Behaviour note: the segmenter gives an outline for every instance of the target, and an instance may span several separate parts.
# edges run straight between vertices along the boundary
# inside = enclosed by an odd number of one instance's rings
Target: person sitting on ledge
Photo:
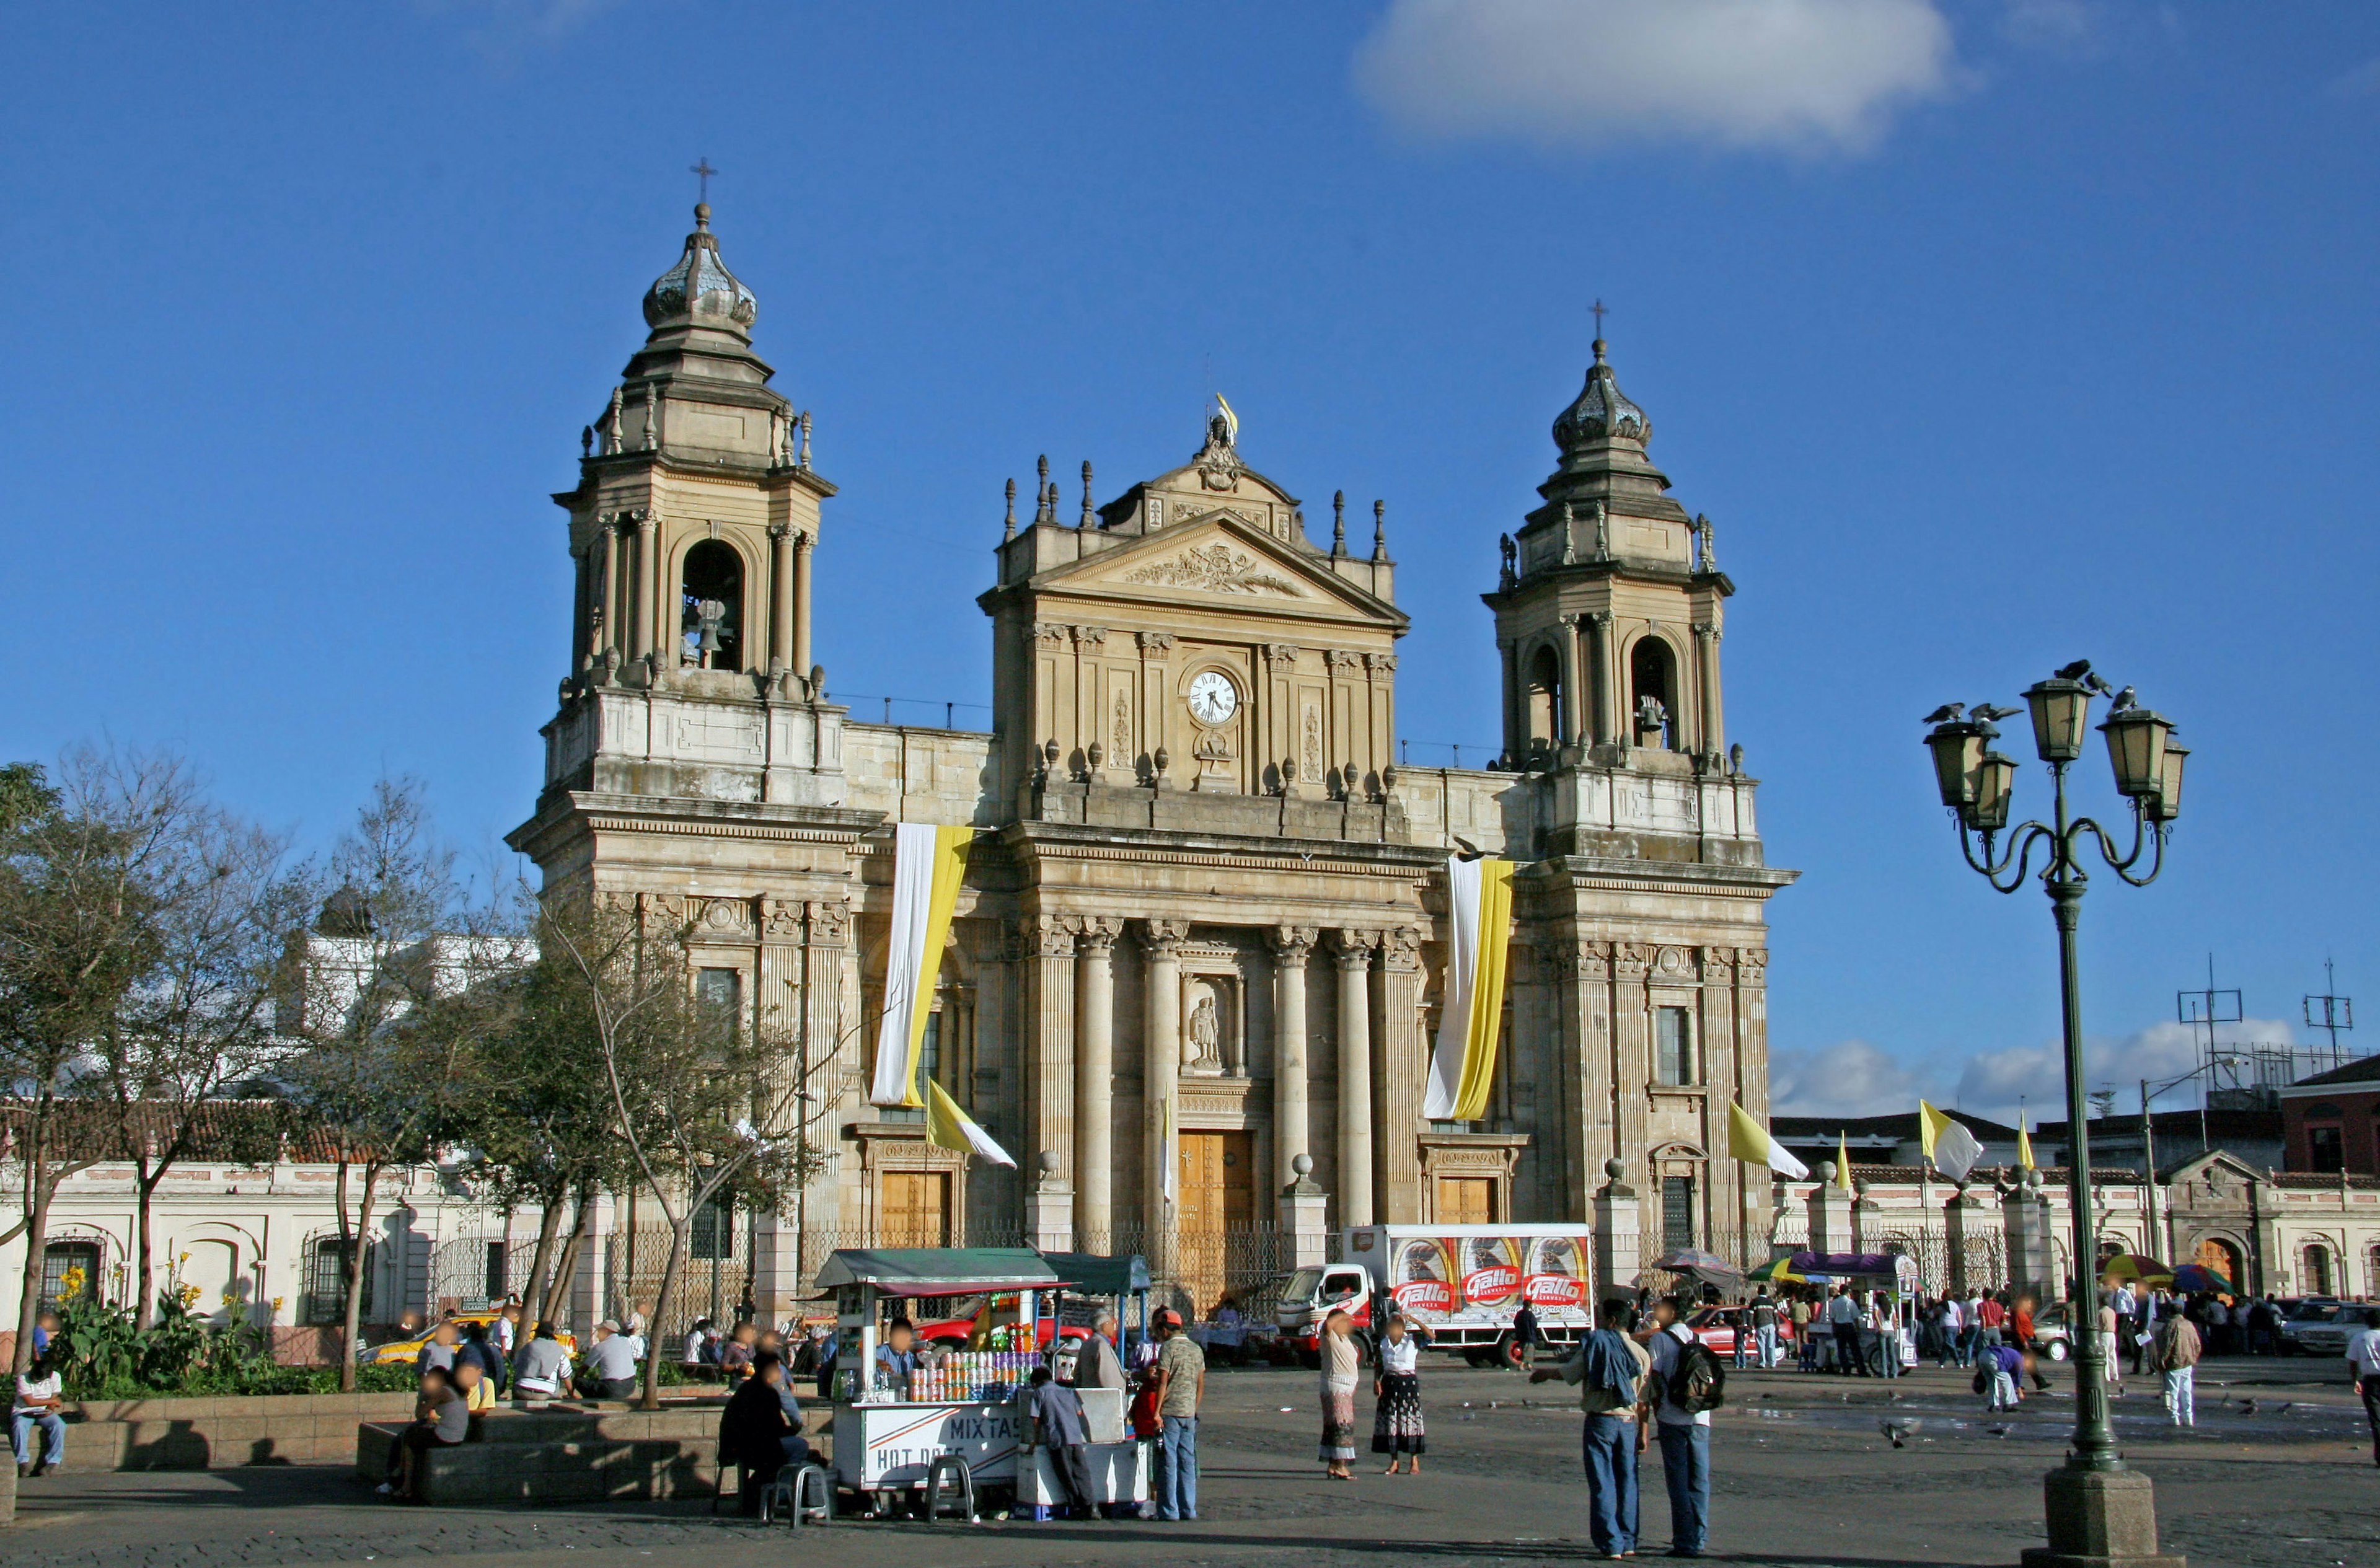
[[[572,1364],[567,1351],[559,1343],[552,1322],[541,1320],[536,1324],[533,1335],[515,1355],[513,1385],[516,1402],[520,1404],[553,1400],[568,1389]]]
[[[759,1352],[753,1359],[753,1373],[729,1400],[722,1415],[719,1434],[719,1465],[740,1465],[743,1473],[740,1497],[743,1513],[758,1514],[760,1496],[781,1468],[808,1460],[811,1450],[800,1431],[797,1404],[786,1397],[784,1363],[773,1352]]]
[[[376,1490],[397,1501],[414,1501],[419,1493],[421,1454],[432,1450],[464,1443],[468,1434],[470,1413],[466,1398],[455,1390],[451,1375],[443,1368],[431,1367],[421,1372],[414,1421],[402,1432],[391,1448],[386,1478]]]
[[[595,1342],[575,1383],[581,1396],[597,1399],[627,1400],[637,1392],[637,1364],[632,1342],[622,1334],[618,1321],[607,1319],[596,1325]]]

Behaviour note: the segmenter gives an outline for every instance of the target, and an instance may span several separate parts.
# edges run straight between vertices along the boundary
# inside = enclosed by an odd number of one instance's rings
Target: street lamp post
[[[2114,873],[2130,885],[2145,886],[2159,875],[2170,823],[2179,816],[2186,749],[2173,744],[2170,722],[2138,704],[2130,687],[2116,694],[2082,661],[2065,667],[2024,692],[2038,756],[2052,772],[2053,820],[2007,827],[2018,762],[1992,748],[1998,721],[2018,711],[1982,703],[1963,717],[1958,704],[1938,711],[1927,737],[1942,803],[1954,813],[1964,859],[2000,893],[2013,893],[2026,881],[2036,847],[2046,854],[2039,875],[2058,928],[2069,1140],[2070,1205],[2073,1236],[2067,1286],[2069,1334],[2075,1346],[2077,1423],[2066,1465],[2045,1478],[2049,1547],[2023,1552],[2024,1568],[2180,1568],[2182,1558],[2158,1553],[2152,1484],[2145,1475],[2125,1468],[2110,1427],[2095,1287],[2097,1269],[2077,954],[2080,907],[2088,885],[2081,853],[2089,845]],[[2118,789],[2130,801],[2135,834],[2127,854],[2095,820],[2070,813],[2067,772],[2083,752],[2093,695],[2112,694],[2111,712],[2102,725]]]

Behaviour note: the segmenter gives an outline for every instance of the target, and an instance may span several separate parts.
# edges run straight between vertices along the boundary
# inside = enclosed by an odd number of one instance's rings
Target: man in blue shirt
[[[895,1392],[905,1392],[909,1379],[916,1367],[913,1328],[905,1319],[896,1319],[889,1326],[885,1341],[877,1351],[876,1370],[887,1380]]]

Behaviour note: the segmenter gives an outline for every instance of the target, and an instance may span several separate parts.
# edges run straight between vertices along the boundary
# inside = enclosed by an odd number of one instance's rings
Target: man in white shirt
[[[1670,1297],[1655,1307],[1655,1320],[1660,1325],[1649,1342],[1650,1367],[1657,1393],[1653,1405],[1663,1455],[1664,1476],[1672,1518],[1670,1556],[1701,1557],[1707,1532],[1710,1497],[1709,1450],[1710,1419],[1708,1411],[1690,1411],[1672,1402],[1670,1381],[1684,1347],[1697,1341],[1682,1320],[1688,1305],[1682,1297]]]
[[[2368,1309],[2363,1312],[2364,1330],[2349,1341],[2346,1355],[2374,1436],[2374,1464],[2380,1466],[2380,1309]]]
[[[61,1375],[54,1369],[46,1354],[33,1361],[27,1373],[18,1377],[12,1413],[12,1445],[19,1474],[33,1476],[61,1471],[65,1436]],[[30,1469],[30,1435],[37,1427],[42,1435],[42,1465]]]
[[[1861,1377],[1869,1375],[1860,1349],[1860,1306],[1849,1287],[1838,1285],[1827,1307],[1827,1319],[1834,1338],[1836,1354],[1836,1372],[1847,1376],[1855,1369]]]
[[[577,1379],[577,1390],[582,1396],[598,1399],[626,1400],[636,1395],[638,1374],[633,1342],[624,1335],[617,1321],[606,1319],[597,1325],[594,1343]]]

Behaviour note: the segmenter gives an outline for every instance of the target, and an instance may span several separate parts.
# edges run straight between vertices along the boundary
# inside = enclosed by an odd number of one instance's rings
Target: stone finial
[[[1313,1168],[1313,1161],[1309,1154],[1301,1152],[1292,1159],[1291,1167],[1295,1175],[1302,1180],[1309,1175]]]
[[[1624,1177],[1626,1168],[1623,1161],[1613,1157],[1604,1161],[1604,1171],[1609,1180],[1619,1181]]]
[[[1037,459],[1036,507],[1035,523],[1054,522],[1054,514],[1050,498],[1051,482],[1049,477],[1049,460],[1045,453]]]
[[[1376,499],[1374,505],[1375,522],[1375,537],[1372,559],[1375,563],[1385,563],[1388,559],[1385,544],[1385,500]]]
[[[594,430],[592,425],[582,427],[582,459],[591,456],[594,439]]]
[[[1343,557],[1346,553],[1343,512],[1345,496],[1343,490],[1334,492],[1333,502],[1334,519],[1331,554],[1335,557]]]
[[[1160,776],[1165,772],[1170,764],[1170,754],[1166,748],[1160,746],[1153,754],[1152,762],[1156,773]]]
[[[825,673],[822,664],[814,663],[809,673],[809,695],[812,702],[824,702],[826,699]]]
[[[1822,1184],[1832,1184],[1839,1173],[1835,1162],[1828,1161],[1823,1161],[1817,1170]]]
[[[1716,571],[1715,542],[1715,529],[1706,515],[1696,515],[1695,525],[1700,541],[1701,571],[1707,573]]]
[[[812,417],[809,411],[806,410],[799,415],[800,445],[796,462],[797,467],[806,470],[811,467],[812,453],[811,448]]]
[[[1005,483],[1005,513],[1003,528],[1003,542],[1015,538],[1014,503],[1016,492],[1016,482],[1012,476]]]
[[[1087,458],[1082,463],[1083,498],[1078,528],[1087,529],[1092,526],[1094,518],[1093,493],[1093,466]]]

